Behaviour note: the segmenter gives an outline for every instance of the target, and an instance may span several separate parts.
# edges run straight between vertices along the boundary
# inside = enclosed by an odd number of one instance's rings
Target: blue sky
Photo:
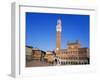
[[[47,51],[48,50],[54,50],[56,47],[56,29],[57,19],[60,18],[62,22],[62,26],[61,39],[61,48],[64,49],[67,47],[67,41],[75,42],[76,40],[80,40],[82,47],[89,47],[89,25],[90,27],[89,21],[90,19],[89,15],[83,15],[67,14],[59,14],[43,13],[38,13],[26,12],[26,45],[27,45],[39,48],[40,49]]]

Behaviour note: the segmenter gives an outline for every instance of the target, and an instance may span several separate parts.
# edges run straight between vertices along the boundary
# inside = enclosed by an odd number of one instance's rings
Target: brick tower
[[[60,52],[61,40],[61,34],[62,28],[61,23],[61,19],[59,19],[57,20],[56,31],[56,54],[57,56]]]

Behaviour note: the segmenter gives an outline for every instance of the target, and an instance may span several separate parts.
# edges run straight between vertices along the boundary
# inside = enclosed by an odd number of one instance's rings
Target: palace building
[[[44,57],[46,53],[46,52],[37,48],[34,48],[30,46],[26,46],[26,60],[32,60],[43,61]]]
[[[79,41],[75,41],[77,42],[68,42],[67,47],[66,49],[60,49],[60,51],[59,55],[56,56],[59,58],[59,59],[62,65],[63,64],[89,64],[89,49],[84,47],[82,48]]]
[[[28,61],[32,60],[32,48],[34,47],[30,46],[26,46],[26,60]]]
[[[32,56],[33,60],[39,60],[37,61],[43,60],[44,56],[46,53],[46,52],[37,48],[33,48],[32,51]]]
[[[44,58],[48,63],[52,63],[53,65],[54,59],[54,55],[53,51],[47,51],[45,57]]]
[[[63,49],[61,49],[60,45],[61,47],[61,38],[62,24],[61,26],[62,22],[61,24],[61,19],[58,19],[56,29],[56,51],[55,49],[56,56],[57,58],[55,59],[58,59],[59,62],[57,63],[62,64],[89,64],[89,48],[81,47],[80,41],[78,40],[75,42],[68,42],[67,44],[67,48]]]

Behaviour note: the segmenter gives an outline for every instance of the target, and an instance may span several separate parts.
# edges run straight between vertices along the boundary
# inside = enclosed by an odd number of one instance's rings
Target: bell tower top
[[[59,30],[61,33],[62,30],[61,21],[60,17],[57,21],[56,29],[57,33]]]
[[[60,17],[57,21],[57,25],[61,25],[61,20]]]

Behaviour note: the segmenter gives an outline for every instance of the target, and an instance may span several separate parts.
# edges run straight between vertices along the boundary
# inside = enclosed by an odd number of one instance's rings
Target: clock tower
[[[62,25],[61,27],[62,23],[61,25],[61,19],[59,19],[57,20],[56,31],[56,54],[59,54],[60,52],[61,41],[61,37]]]

